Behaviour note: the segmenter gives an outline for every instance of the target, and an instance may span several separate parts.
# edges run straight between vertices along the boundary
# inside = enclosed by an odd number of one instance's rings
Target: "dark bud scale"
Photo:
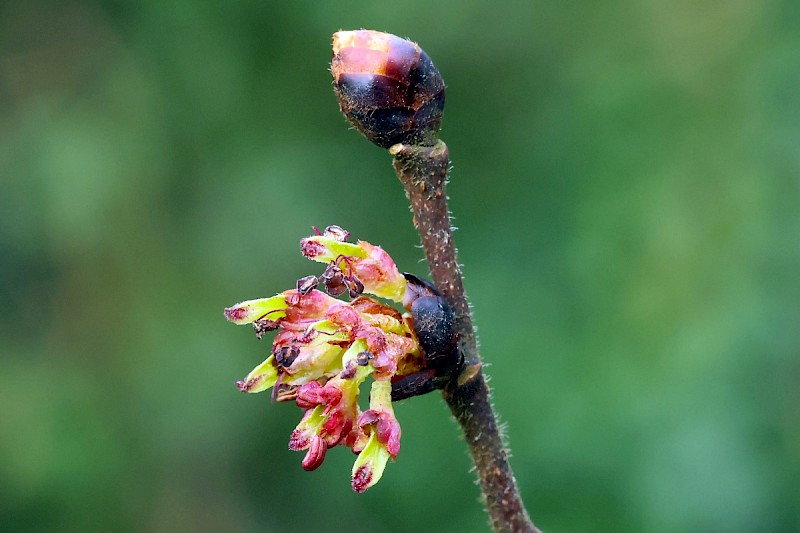
[[[456,348],[458,339],[455,327],[455,314],[433,285],[428,282],[410,274],[404,274],[408,281],[406,297],[404,299],[404,305],[410,311],[414,321],[414,328],[428,365],[436,367],[448,364],[453,352]]]
[[[331,69],[334,80],[334,87],[342,112],[357,130],[377,145],[386,148],[398,143],[429,146],[435,144],[440,127],[445,100],[445,86],[440,74],[426,53],[416,44],[387,33],[368,30],[339,31],[333,35],[333,57]]]
[[[463,363],[463,356],[458,344],[458,336],[456,330],[455,314],[436,288],[429,282],[406,272],[405,277],[408,282],[403,302],[404,307],[412,314],[413,326],[425,359],[425,368],[393,383],[391,398],[395,401],[422,394],[443,388],[457,373]]]

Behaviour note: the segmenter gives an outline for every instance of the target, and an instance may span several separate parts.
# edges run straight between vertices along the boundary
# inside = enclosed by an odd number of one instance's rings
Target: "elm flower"
[[[329,226],[323,233],[301,240],[301,248],[304,256],[327,264],[322,277],[308,276],[299,280],[296,287],[271,297],[244,301],[224,310],[226,318],[236,324],[252,324],[259,339],[269,332],[276,331],[268,358],[236,384],[242,392],[257,393],[272,389],[272,400],[295,401],[305,414],[290,436],[289,449],[306,452],[301,467],[312,471],[321,465],[329,448],[344,445],[359,455],[353,470],[352,487],[359,493],[374,485],[382,475],[389,458],[396,459],[400,441],[400,427],[392,410],[392,383],[424,370],[426,362],[410,315],[361,293],[367,293],[402,304],[408,283],[388,254],[379,247],[363,241],[354,244],[346,241],[349,234],[337,226]],[[360,386],[372,376],[370,410],[361,413],[358,402]],[[340,295],[346,290],[353,299],[345,302],[315,288],[321,282],[330,294]]]
[[[359,387],[373,370],[369,364],[358,365],[358,354],[364,353],[367,344],[362,340],[358,340],[347,350],[351,355],[345,354],[343,358],[354,363],[352,372],[343,371],[346,377],[336,376],[323,385],[316,381],[309,382],[298,389],[296,400],[297,405],[306,410],[304,417],[293,432],[290,439],[289,448],[294,451],[309,450],[302,464],[304,469],[313,470],[320,465],[328,448],[341,444],[353,447],[359,437],[358,414],[358,403]],[[367,358],[363,357],[362,362],[368,362]]]
[[[355,446],[362,448],[352,470],[352,487],[357,492],[362,493],[379,481],[382,475],[389,458],[395,459],[400,449],[401,428],[395,417],[391,403],[391,383],[384,381],[373,381],[370,399],[370,409],[361,414],[358,419],[358,424],[364,433],[361,442]]]
[[[363,292],[401,303],[407,282],[389,255],[381,248],[361,240],[356,244],[345,242],[341,237],[350,235],[334,225],[335,231],[328,228],[324,234],[309,237],[301,240],[301,250],[304,256],[318,262],[329,263],[322,276],[328,291],[337,296],[344,292],[345,288],[351,290],[350,295],[352,297]]]

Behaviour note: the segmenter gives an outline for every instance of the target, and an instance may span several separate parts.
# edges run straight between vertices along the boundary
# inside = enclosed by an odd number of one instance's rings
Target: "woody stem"
[[[403,184],[412,209],[414,226],[418,230],[433,281],[455,313],[460,347],[464,354],[464,367],[460,374],[443,391],[443,396],[463,431],[473,459],[493,529],[498,532],[539,532],[527,513],[508,460],[508,452],[502,441],[494,412],[489,400],[489,390],[482,371],[482,365],[453,238],[445,190],[449,162],[448,149],[441,140],[434,145],[428,146],[396,144],[388,150],[394,156],[393,165],[398,177]]]

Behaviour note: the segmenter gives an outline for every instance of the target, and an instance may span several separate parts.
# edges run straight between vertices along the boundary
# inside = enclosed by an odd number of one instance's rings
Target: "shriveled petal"
[[[324,385],[314,381],[299,387],[296,399],[298,406],[308,409],[304,418],[293,433],[290,443],[290,449],[302,449],[306,446],[313,445],[315,435],[323,439],[329,448],[344,443],[354,441],[359,431],[356,422],[358,415],[358,391],[360,382],[353,379],[343,379],[337,376],[331,379]],[[369,372],[364,372],[356,378],[363,380]]]
[[[413,360],[419,355],[419,346],[416,340],[410,337],[405,337],[389,333],[383,335],[383,339],[375,349],[375,359],[373,362],[377,375],[387,378],[397,373],[398,366],[402,361]]]

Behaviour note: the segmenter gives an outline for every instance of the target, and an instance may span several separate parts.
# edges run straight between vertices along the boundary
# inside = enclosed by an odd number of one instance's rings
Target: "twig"
[[[460,345],[466,359],[461,374],[443,390],[443,396],[463,431],[473,459],[493,529],[499,532],[539,532],[527,513],[508,460],[508,453],[503,443],[489,398],[489,390],[483,373],[469,306],[464,289],[452,233],[445,189],[449,164],[448,149],[440,139],[434,146],[396,144],[388,150],[394,156],[393,165],[411,203],[414,227],[418,230],[434,282],[456,314]]]

